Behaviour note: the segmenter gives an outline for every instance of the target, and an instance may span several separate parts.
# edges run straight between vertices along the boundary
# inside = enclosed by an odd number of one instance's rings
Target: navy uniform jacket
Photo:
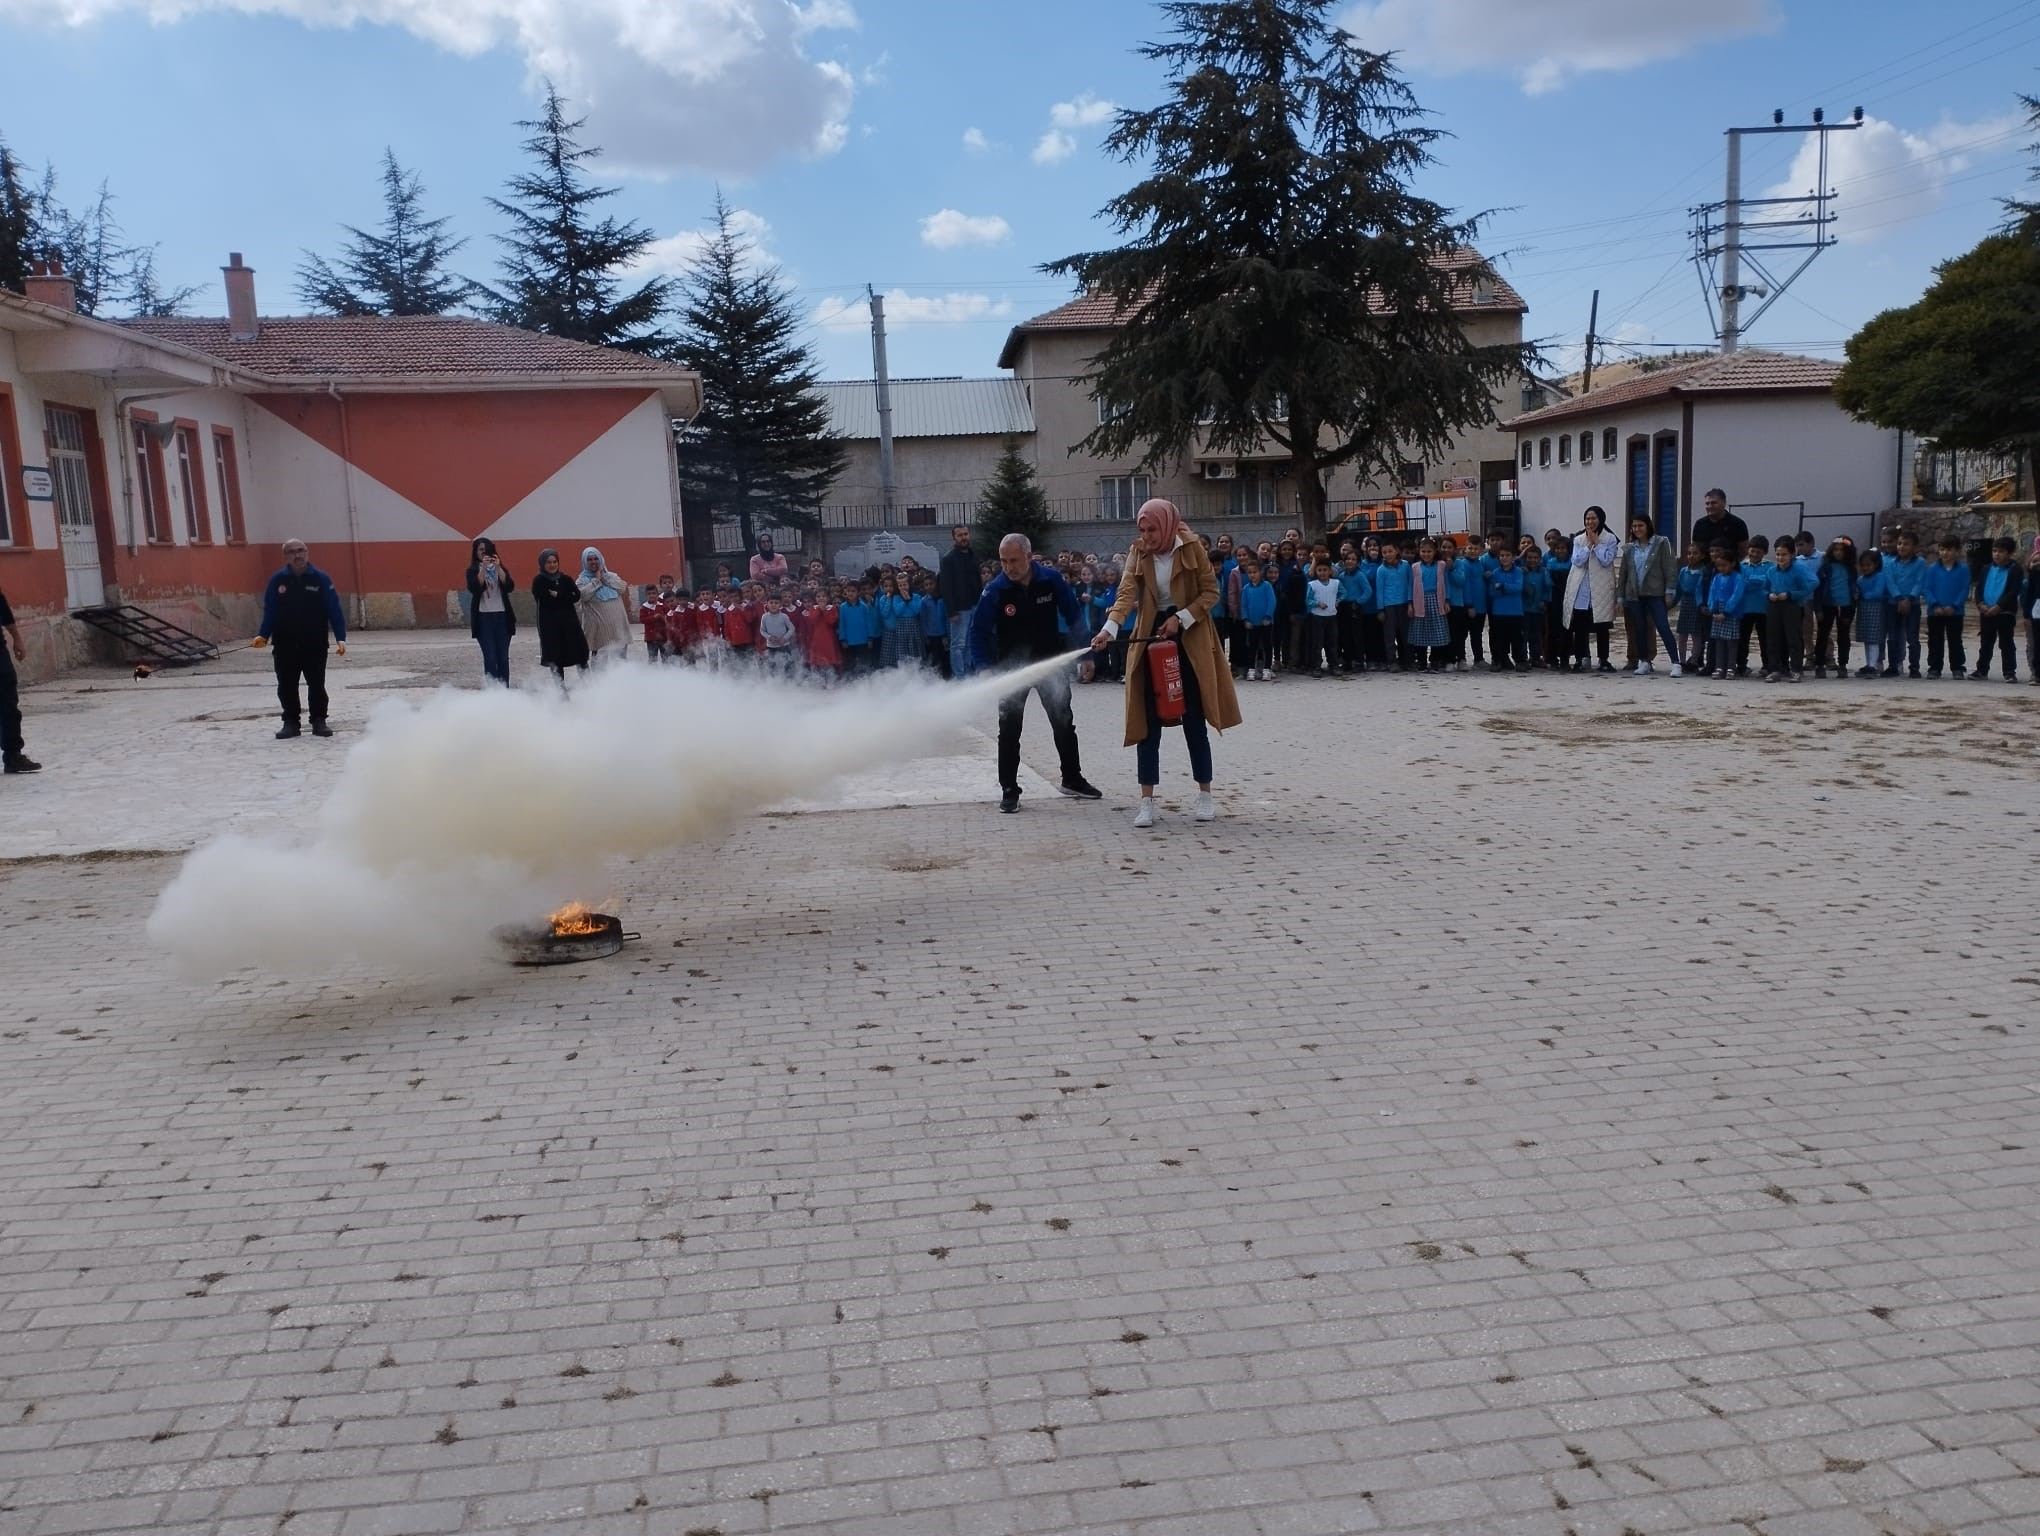
[[[983,590],[973,614],[971,626],[971,652],[977,668],[989,668],[1001,662],[1026,662],[1058,656],[1071,648],[1059,628],[1058,619],[1066,621],[1074,632],[1082,628],[1082,605],[1068,583],[1052,568],[1036,561],[1029,584],[1015,583],[1002,572]]]
[[[301,577],[285,567],[267,579],[259,634],[281,650],[325,650],[329,628],[333,639],[346,641],[345,619],[331,577],[309,564]]]

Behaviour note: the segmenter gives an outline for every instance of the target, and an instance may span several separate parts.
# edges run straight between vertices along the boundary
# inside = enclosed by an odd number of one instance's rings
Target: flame
[[[593,936],[602,932],[605,926],[600,916],[580,902],[571,902],[549,916],[548,922],[551,934],[557,937],[574,937]]]

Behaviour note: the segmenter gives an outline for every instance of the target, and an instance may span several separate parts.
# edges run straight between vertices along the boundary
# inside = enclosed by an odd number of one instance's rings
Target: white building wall
[[[1522,530],[1539,538],[1552,527],[1569,534],[1582,528],[1584,508],[1596,504],[1605,510],[1610,526],[1622,530],[1627,516],[1626,462],[1628,441],[1635,436],[1651,437],[1681,428],[1681,409],[1676,401],[1659,401],[1611,412],[1581,415],[1525,428],[1517,434],[1518,482]],[[1578,452],[1580,435],[1590,433],[1594,452],[1592,462],[1582,462]],[[1607,427],[1617,430],[1613,457],[1601,453]],[[1559,439],[1571,439],[1571,463],[1560,464]],[[1540,465],[1540,444],[1548,438],[1553,446],[1549,466]],[[1522,466],[1522,445],[1531,445],[1531,466]]]
[[[1753,534],[1797,533],[1799,508],[1758,504],[1805,502],[1806,525],[1822,546],[1844,534],[1868,548],[1875,515],[1892,507],[1902,486],[1899,434],[1853,420],[1826,396],[1773,396],[1744,398],[1696,398],[1691,450],[1695,502],[1711,487],[1720,486]]]

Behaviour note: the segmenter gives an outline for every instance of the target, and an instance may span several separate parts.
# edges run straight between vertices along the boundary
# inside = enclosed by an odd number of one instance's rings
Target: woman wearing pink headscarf
[[[1221,731],[1240,723],[1242,717],[1211,614],[1218,598],[1216,576],[1201,540],[1185,528],[1176,506],[1163,499],[1146,501],[1137,514],[1138,535],[1126,559],[1117,597],[1092,645],[1097,650],[1114,641],[1131,614],[1134,620],[1126,661],[1126,745],[1135,746],[1142,801],[1134,825],[1152,828],[1156,818],[1154,792],[1159,780],[1159,746],[1163,727],[1156,716],[1145,660],[1147,643],[1154,639],[1172,639],[1180,646],[1184,663],[1184,733],[1198,790],[1195,819],[1208,822],[1217,815],[1211,792],[1213,769],[1207,726]]]

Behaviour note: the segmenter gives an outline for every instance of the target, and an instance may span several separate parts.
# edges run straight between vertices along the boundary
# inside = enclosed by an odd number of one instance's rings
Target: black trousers
[[[999,705],[997,751],[999,781],[1002,790],[1017,790],[1023,715],[1029,690],[1038,696],[1049,719],[1060,762],[1063,781],[1068,784],[1082,779],[1078,742],[1074,726],[1069,677],[1061,671],[1049,679],[1002,699]]]
[[[1803,606],[1796,602],[1770,602],[1765,618],[1764,660],[1767,673],[1799,674],[1804,670]]]
[[[1853,607],[1824,607],[1817,611],[1817,634],[1814,660],[1817,668],[1829,665],[1831,634],[1835,642],[1834,664],[1845,671],[1849,661],[1851,642],[1851,629],[1855,611]]]
[[[9,758],[23,755],[25,748],[22,723],[23,718],[19,706],[18,678],[13,659],[0,640],[0,752]]]
[[[1555,601],[1546,608],[1544,616],[1545,632],[1544,656],[1551,666],[1562,668],[1570,651],[1570,646],[1567,634],[1568,622],[1567,612],[1561,602]]]
[[[329,702],[325,681],[327,650],[323,645],[314,650],[272,645],[278,697],[284,723],[298,725],[301,715],[299,684],[302,678],[308,697],[310,719],[316,724],[326,721]]]
[[[1246,666],[1248,670],[1270,670],[1272,666],[1274,626],[1269,624],[1243,628],[1242,632],[1246,636],[1245,649]]]
[[[1468,609],[1465,614],[1466,639],[1470,642],[1473,660],[1478,663],[1486,659],[1484,643],[1489,617],[1486,612]]]
[[[1734,670],[1740,673],[1748,671],[1751,640],[1754,634],[1759,644],[1761,668],[1767,673],[1780,670],[1783,662],[1783,652],[1777,650],[1768,612],[1761,614],[1744,613],[1739,615]],[[1803,634],[1803,605],[1794,603],[1791,607]],[[1800,667],[1794,666],[1784,670],[1799,671]]]
[[[1492,666],[1498,670],[1511,667],[1520,669],[1528,667],[1530,663],[1524,628],[1524,619],[1518,616],[1495,614],[1488,618],[1492,641]]]
[[[1978,676],[1988,675],[1993,649],[2001,649],[2002,675],[2007,678],[2015,677],[2015,635],[2017,618],[2015,613],[2001,612],[1995,615],[1984,614],[1979,617],[1980,632],[1979,653],[1976,670]]]
[[[1337,614],[1338,661],[1342,671],[1364,671],[1363,615],[1357,603],[1343,602],[1338,605]]]
[[[1943,670],[1944,648],[1954,671],[1959,674],[1965,669],[1966,660],[1963,636],[1963,617],[1961,613],[1938,615],[1930,613],[1928,617],[1928,667],[1930,672],[1937,674]]]
[[[1612,622],[1600,623],[1593,620],[1591,609],[1574,609],[1571,615],[1572,652],[1575,662],[1583,665],[1589,661],[1589,636],[1593,640],[1599,663],[1606,664],[1609,659]]]

